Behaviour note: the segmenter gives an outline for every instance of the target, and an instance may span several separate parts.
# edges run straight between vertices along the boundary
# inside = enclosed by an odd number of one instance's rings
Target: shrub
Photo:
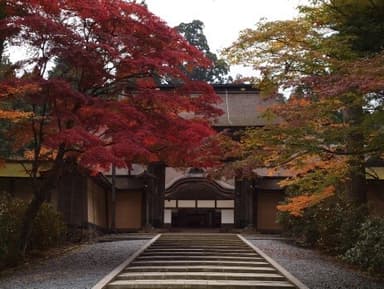
[[[306,210],[302,217],[297,217],[293,216],[286,212],[279,212],[278,217],[278,221],[282,226],[284,230],[285,234],[295,239],[298,244],[305,246],[314,246],[319,238],[319,232],[313,214],[308,210]]]
[[[352,205],[339,195],[335,195],[312,207],[306,209],[301,217],[296,217],[284,212],[280,213],[279,220],[288,235],[294,238],[301,244],[311,246],[316,246],[326,252],[335,255],[342,254],[354,245],[358,237],[358,228],[365,219],[365,207],[358,208]]]
[[[0,193],[0,268],[6,266],[11,266],[17,264],[20,260],[20,255],[17,246],[20,233],[22,218],[27,207],[27,202],[10,196],[4,193]],[[45,249],[57,245],[64,240],[65,234],[65,225],[59,213],[49,204],[43,204],[39,211],[34,223],[29,249]]]
[[[348,250],[347,250],[343,256],[344,260],[350,263],[358,266],[362,269],[369,272],[374,273],[379,273],[383,274],[384,270],[384,218],[375,218],[373,219],[368,219],[360,226],[359,231],[359,236],[357,242]]]
[[[337,255],[342,254],[353,246],[357,239],[359,232],[357,228],[365,221],[366,215],[366,209],[364,206],[358,207],[350,203],[343,198],[342,198],[336,196],[320,204],[316,209],[315,216],[317,223],[319,234],[319,238],[316,244],[322,250],[330,254]]]
[[[66,227],[62,218],[61,214],[57,212],[55,208],[49,203],[44,203],[40,209],[36,218],[34,221],[32,234],[31,238],[30,249],[45,249],[51,247],[57,246],[64,240],[66,231]]]
[[[25,202],[19,199],[15,199],[11,198],[8,194],[2,193],[0,195],[0,267],[8,264],[17,263],[19,260],[18,252],[16,246],[23,213],[25,210],[26,206]]]

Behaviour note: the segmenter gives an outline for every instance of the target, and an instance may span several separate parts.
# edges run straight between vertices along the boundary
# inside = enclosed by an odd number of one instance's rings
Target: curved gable
[[[219,199],[217,200],[234,199],[234,190],[222,186],[216,181],[201,177],[185,177],[187,178],[182,178],[173,183],[165,192],[165,199],[170,199],[189,200],[193,199],[206,200],[210,200]]]

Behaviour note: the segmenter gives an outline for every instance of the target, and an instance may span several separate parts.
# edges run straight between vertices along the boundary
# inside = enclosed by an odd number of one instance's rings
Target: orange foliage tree
[[[382,48],[383,18],[379,11],[384,11],[381,1],[315,1],[306,7],[301,7],[302,16],[293,20],[268,22],[262,21],[253,29],[245,29],[234,44],[224,51],[231,63],[249,65],[260,71],[263,78],[255,78],[255,84],[265,89],[274,96],[278,95],[277,88],[289,89],[288,97],[280,104],[266,112],[266,117],[275,117],[277,123],[262,128],[250,129],[242,139],[243,153],[243,160],[237,165],[250,168],[261,167],[270,168],[272,172],[278,168],[283,168],[291,178],[284,184],[300,184],[306,191],[297,192],[300,196],[289,199],[287,205],[280,206],[280,210],[289,211],[296,215],[300,215],[302,210],[319,202],[336,191],[344,191],[352,202],[358,205],[366,203],[366,159],[381,158],[384,152],[382,144],[384,137],[382,126],[383,115],[384,67],[384,52]]]

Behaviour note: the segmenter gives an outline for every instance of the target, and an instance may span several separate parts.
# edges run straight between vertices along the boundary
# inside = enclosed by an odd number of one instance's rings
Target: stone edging
[[[158,234],[145,244],[125,261],[119,265],[108,274],[95,285],[90,289],[102,289],[110,282],[121,272],[123,271],[125,267],[129,265],[132,261],[153,243],[162,235]]]
[[[244,242],[254,250],[269,263],[274,267],[293,284],[299,289],[310,289],[290,273],[274,260],[250,242],[243,237],[242,235],[238,234],[237,236]]]

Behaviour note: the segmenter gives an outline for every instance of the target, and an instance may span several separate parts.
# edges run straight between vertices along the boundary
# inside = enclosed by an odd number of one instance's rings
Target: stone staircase
[[[261,256],[262,252],[258,252],[239,236],[234,234],[170,234],[163,234],[148,247],[139,254],[116,274],[107,285],[99,288],[116,289],[139,288],[225,288],[265,288],[269,289],[276,288],[307,288],[304,286],[298,286],[283,273],[283,269],[279,270],[268,261],[266,256]]]

